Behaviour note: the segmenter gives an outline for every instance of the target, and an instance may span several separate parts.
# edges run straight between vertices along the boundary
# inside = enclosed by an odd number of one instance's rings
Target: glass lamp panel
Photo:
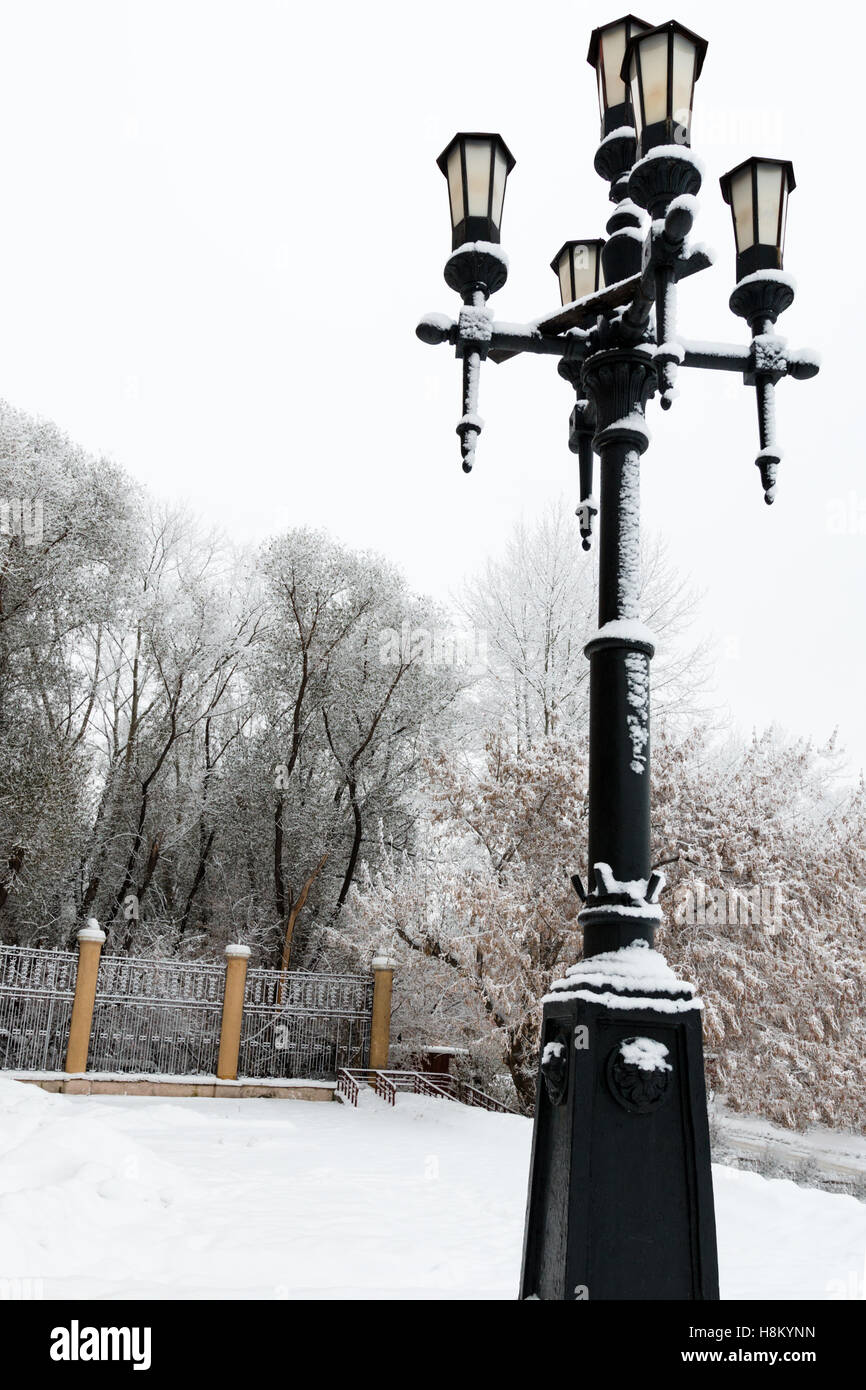
[[[643,123],[648,126],[665,120],[668,114],[667,103],[668,69],[668,32],[654,34],[638,44],[636,50],[641,73],[643,97]],[[633,100],[636,95],[633,87]]]
[[[465,215],[463,199],[463,189],[460,147],[458,142],[449,153],[447,161],[447,176],[451,208],[452,227],[456,228],[463,219]]]
[[[621,77],[621,70],[625,55],[626,41],[626,25],[622,23],[613,26],[601,36],[599,71],[603,76],[606,101],[601,109],[603,117],[606,108],[624,103],[626,99],[625,85]]]
[[[493,223],[498,230],[501,226],[501,221],[507,172],[506,160],[501,148],[497,148],[494,158],[493,189],[491,214]]]
[[[737,251],[740,254],[754,245],[754,214],[752,176],[751,166],[747,166],[736,174],[731,180],[730,195],[733,214]]]
[[[465,151],[467,198],[467,216],[472,217],[487,217],[491,182],[491,142],[486,140],[465,140]]]
[[[781,205],[784,194],[784,171],[778,164],[762,161],[757,163],[757,192],[758,242],[762,245],[776,246],[779,235],[779,222]]]
[[[563,305],[571,303],[574,297],[572,293],[571,274],[571,257],[570,252],[565,251],[560,259],[559,266],[559,275],[561,299]]]
[[[683,129],[685,140],[689,137],[695,77],[696,51],[694,43],[676,32],[673,36],[672,115],[675,123]]]
[[[575,299],[580,299],[595,292],[596,285],[596,265],[598,253],[598,247],[578,243],[573,249],[572,255],[573,263],[574,295]]]
[[[637,60],[633,54],[630,62],[629,81],[631,105],[633,113],[636,136],[639,144],[643,125],[643,115],[640,100],[640,92],[637,71]]]

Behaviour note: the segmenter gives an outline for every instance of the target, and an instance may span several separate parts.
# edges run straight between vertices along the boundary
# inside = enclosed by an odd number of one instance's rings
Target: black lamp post
[[[687,341],[676,330],[676,285],[712,264],[707,252],[688,246],[702,173],[689,148],[694,88],[706,54],[706,42],[674,21],[655,28],[629,16],[594,31],[588,57],[598,76],[603,132],[594,167],[608,181],[614,209],[605,240],[567,241],[553,262],[563,307],[527,325],[496,325],[486,301],[506,280],[507,269],[498,245],[505,180],[514,162],[499,136],[458,135],[439,160],[449,179],[455,247],[444,274],[465,302],[457,321],[435,314],[417,325],[423,342],[452,344],[464,365],[464,414],[458,426],[464,469],[470,471],[481,423],[477,413],[479,368],[485,358],[501,364],[523,351],[551,355],[578,397],[570,421],[569,447],[579,455],[581,536],[588,550],[595,516],[600,515],[599,629],[586,646],[590,667],[589,883],[571,879],[582,901],[583,958],[554,983],[545,999],[521,1296],[548,1299],[714,1299],[718,1283],[699,1001],[653,948],[663,876],[652,869],[650,854],[649,670],[655,639],[640,621],[640,462],[649,442],[644,411],[656,394],[664,410],[673,404],[679,367],[734,371],[757,390],[760,437],[759,465],[766,501],[773,502],[779,459],[773,424],[774,387],[783,377],[810,378],[819,368],[813,356],[792,350],[771,330],[795,294],[782,266],[786,200],[795,182],[787,162],[753,158],[723,177],[723,194],[732,206],[737,246],[737,281],[730,307],[750,324],[752,340],[745,348]],[[600,499],[593,491],[594,455],[600,459]]]

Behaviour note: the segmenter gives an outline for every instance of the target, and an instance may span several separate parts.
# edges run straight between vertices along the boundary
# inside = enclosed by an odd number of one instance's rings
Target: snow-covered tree
[[[132,483],[113,464],[87,456],[55,428],[0,403],[0,909],[5,940],[53,940],[75,920],[73,862],[86,834],[89,792],[88,740],[94,717],[103,656],[102,634],[117,612],[119,595],[136,551],[140,502]],[[88,649],[97,651],[95,663],[83,658]]]
[[[658,943],[674,966],[698,982],[705,1002],[705,1035],[710,1083],[737,1109],[759,1113],[792,1127],[818,1123],[860,1128],[863,1122],[866,1078],[862,1062],[866,1040],[866,787],[839,785],[840,756],[833,740],[822,749],[771,730],[744,746],[731,745],[713,754],[699,732],[682,742],[657,741],[653,833],[656,859],[668,864],[667,921]]]
[[[327,930],[311,939],[312,923],[331,930],[354,880],[362,850],[375,856],[377,824],[383,820],[391,844],[408,845],[417,815],[422,753],[446,726],[463,681],[454,666],[436,664],[411,634],[431,631],[446,620],[432,604],[415,598],[396,569],[377,558],[348,551],[321,533],[301,529],[280,537],[267,547],[262,562],[267,621],[262,641],[257,645],[250,677],[261,705],[257,732],[271,765],[266,797],[273,818],[269,841],[273,871],[273,911],[283,934],[282,961],[327,950]]]
[[[517,524],[500,557],[488,561],[481,573],[468,580],[458,599],[463,618],[485,639],[490,673],[478,692],[489,720],[500,723],[518,748],[527,748],[543,736],[583,736],[588,722],[589,666],[582,649],[597,627],[597,566],[581,547],[579,531],[570,508],[562,501],[552,504],[533,525]],[[707,675],[706,651],[686,636],[698,599],[692,588],[672,565],[661,542],[653,539],[645,547],[640,608],[646,623],[661,640],[653,669],[653,699],[659,713],[675,710],[681,716],[693,710]]]
[[[862,1059],[866,1045],[866,947],[863,930],[866,877],[866,788],[839,790],[837,752],[786,739],[772,731],[745,746],[714,747],[700,734],[658,737],[654,753],[654,863],[670,876],[662,900],[667,916],[657,944],[680,974],[697,982],[704,1000],[709,1083],[734,1106],[787,1124],[862,1125],[866,1087]],[[386,870],[368,876],[353,905],[358,939],[396,949],[407,981],[397,986],[404,1033],[415,1041],[453,1041],[445,1008],[413,1011],[425,996],[415,977],[433,961],[437,974],[426,995],[434,998],[445,966],[462,982],[458,1040],[495,1042],[522,1104],[532,1103],[541,997],[554,977],[579,956],[578,902],[569,884],[569,873],[582,869],[588,772],[580,750],[570,742],[548,738],[520,756],[491,741],[483,768],[443,760],[431,766],[432,813],[426,852],[413,859],[393,857]]]
[[[576,958],[580,942],[575,920],[579,904],[570,882],[577,847],[585,833],[586,771],[574,746],[549,738],[523,754],[512,751],[501,738],[490,738],[482,768],[444,756],[430,762],[431,814],[429,833],[417,857],[392,855],[377,875],[366,873],[366,885],[352,900],[356,932],[397,950],[408,980],[397,979],[398,1021],[409,1039],[446,1031],[453,1005],[447,991],[433,1016],[410,1018],[404,995],[422,988],[425,962],[433,962],[439,981],[446,965],[461,982],[460,1042],[493,1035],[521,1103],[528,1109],[534,1098],[539,1001],[553,977]]]

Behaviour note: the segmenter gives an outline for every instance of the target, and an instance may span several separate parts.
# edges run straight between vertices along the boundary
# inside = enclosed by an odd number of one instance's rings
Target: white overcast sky
[[[349,544],[381,550],[402,565],[415,587],[443,596],[499,546],[516,519],[533,516],[561,492],[576,498],[576,464],[565,443],[572,396],[550,359],[525,359],[483,369],[481,410],[487,422],[471,478],[458,465],[459,368],[447,350],[420,345],[412,330],[422,312],[457,307],[440,274],[450,248],[446,186],[433,161],[456,129],[499,129],[518,160],[507,191],[502,242],[511,260],[510,282],[493,302],[503,320],[537,317],[559,300],[548,261],[564,239],[603,234],[607,188],[591,168],[598,132],[595,84],[585,56],[590,30],[621,11],[571,0],[464,0],[291,3],[286,0],[59,0],[0,2],[0,153],[3,169],[0,233],[0,394],[16,405],[55,420],[85,447],[111,455],[160,495],[186,501],[241,543],[302,522],[326,526]],[[673,15],[710,40],[697,94],[693,141],[707,168],[696,237],[717,250],[717,266],[681,287],[680,326],[684,336],[743,341],[746,329],[726,308],[733,281],[733,238],[717,177],[750,153],[792,158],[799,186],[791,198],[786,266],[799,280],[799,297],[779,328],[795,344],[819,347],[825,364],[817,380],[778,387],[779,437],[785,451],[776,506],[765,508],[758,479],[754,393],[728,374],[681,373],[682,396],[667,416],[651,406],[652,447],[644,462],[644,517],[706,594],[703,617],[718,642],[718,691],[744,729],[771,721],[823,738],[837,723],[858,767],[866,764],[863,711],[866,484],[863,479],[864,355],[863,152],[866,96],[859,71],[866,21],[852,4],[682,3]],[[646,4],[650,22],[672,17]]]

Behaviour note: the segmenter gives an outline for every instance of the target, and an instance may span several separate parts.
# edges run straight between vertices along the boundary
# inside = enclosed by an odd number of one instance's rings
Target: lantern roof
[[[765,156],[751,156],[724,174],[720,179],[720,184],[723,198],[726,203],[730,204],[731,198],[731,182],[738,173],[756,163],[766,163],[780,166],[785,172],[788,192],[790,193],[796,186],[792,161],[777,159]]]
[[[447,158],[455,143],[467,140],[488,140],[497,141],[506,158],[506,172],[510,174],[516,163],[516,159],[511,153],[500,134],[493,132],[458,132],[448,143],[436,161],[438,168],[447,175]]]
[[[709,42],[677,21],[672,20],[640,34],[633,35],[627,46],[620,74],[621,80],[627,83],[629,79],[628,69],[634,45],[652,36],[666,32],[678,34],[692,41],[696,47],[694,80],[697,80],[701,73]]]
[[[556,254],[550,264],[550,268],[557,274],[559,270],[559,265],[563,254],[569,251],[576,246],[592,246],[598,248],[599,252],[605,243],[604,238],[585,238],[583,239],[572,239],[565,242]]]
[[[587,58],[587,62],[593,67],[597,66],[602,34],[621,24],[628,24],[640,26],[645,30],[654,28],[651,24],[629,13],[619,19],[598,27],[592,31]]]

